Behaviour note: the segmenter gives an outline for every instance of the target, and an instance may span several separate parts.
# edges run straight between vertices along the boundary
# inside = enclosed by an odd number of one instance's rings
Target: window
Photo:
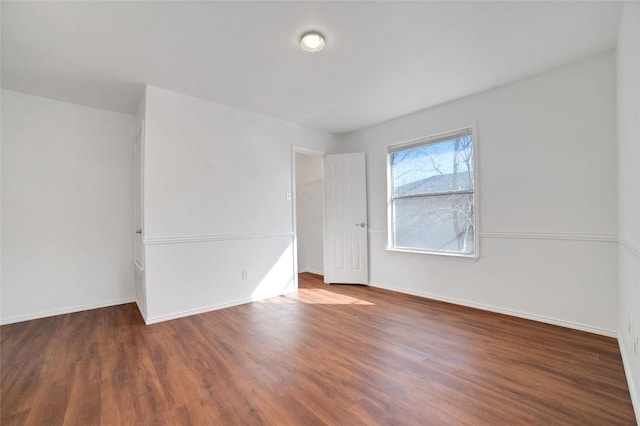
[[[389,189],[389,249],[393,250],[443,254],[472,257],[477,257],[476,242],[476,230],[474,160],[473,137],[472,130],[469,128],[388,147]]]

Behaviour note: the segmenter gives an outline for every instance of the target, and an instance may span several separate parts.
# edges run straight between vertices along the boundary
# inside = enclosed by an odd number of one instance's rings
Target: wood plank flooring
[[[131,304],[1,326],[1,382],[0,423],[4,425],[324,425],[497,425],[504,424],[631,425],[635,422],[618,346],[614,339],[363,286],[326,286],[317,275],[302,274],[298,293],[145,327],[135,305]]]

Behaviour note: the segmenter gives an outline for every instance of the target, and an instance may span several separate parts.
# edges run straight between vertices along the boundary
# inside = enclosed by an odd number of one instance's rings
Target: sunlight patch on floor
[[[277,297],[259,301],[262,303],[273,303],[277,304],[286,303],[326,304],[339,305],[376,305],[373,303],[360,299],[322,289],[299,289],[299,291]]]

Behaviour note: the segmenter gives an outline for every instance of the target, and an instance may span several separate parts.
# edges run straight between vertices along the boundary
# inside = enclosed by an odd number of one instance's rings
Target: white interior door
[[[325,238],[325,283],[343,283],[368,284],[368,244],[365,153],[359,153],[347,154],[329,155],[325,156],[325,174],[326,190],[325,215],[326,219]]]
[[[134,186],[133,190],[134,198],[134,226],[135,230],[134,239],[134,260],[140,269],[144,269],[143,230],[142,232],[143,216],[142,199],[143,195],[142,191],[143,179],[142,175],[143,171],[143,129],[138,134],[134,146],[134,153],[133,176]]]

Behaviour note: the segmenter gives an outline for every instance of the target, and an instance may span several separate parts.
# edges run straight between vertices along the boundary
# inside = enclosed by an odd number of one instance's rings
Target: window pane
[[[445,141],[391,153],[394,192],[394,196],[400,196],[420,194],[429,194],[461,190],[473,190],[473,149],[472,136],[465,136]]]
[[[429,196],[394,200],[394,247],[408,248],[469,254],[474,253],[474,241],[473,194],[457,194],[455,195]]]

